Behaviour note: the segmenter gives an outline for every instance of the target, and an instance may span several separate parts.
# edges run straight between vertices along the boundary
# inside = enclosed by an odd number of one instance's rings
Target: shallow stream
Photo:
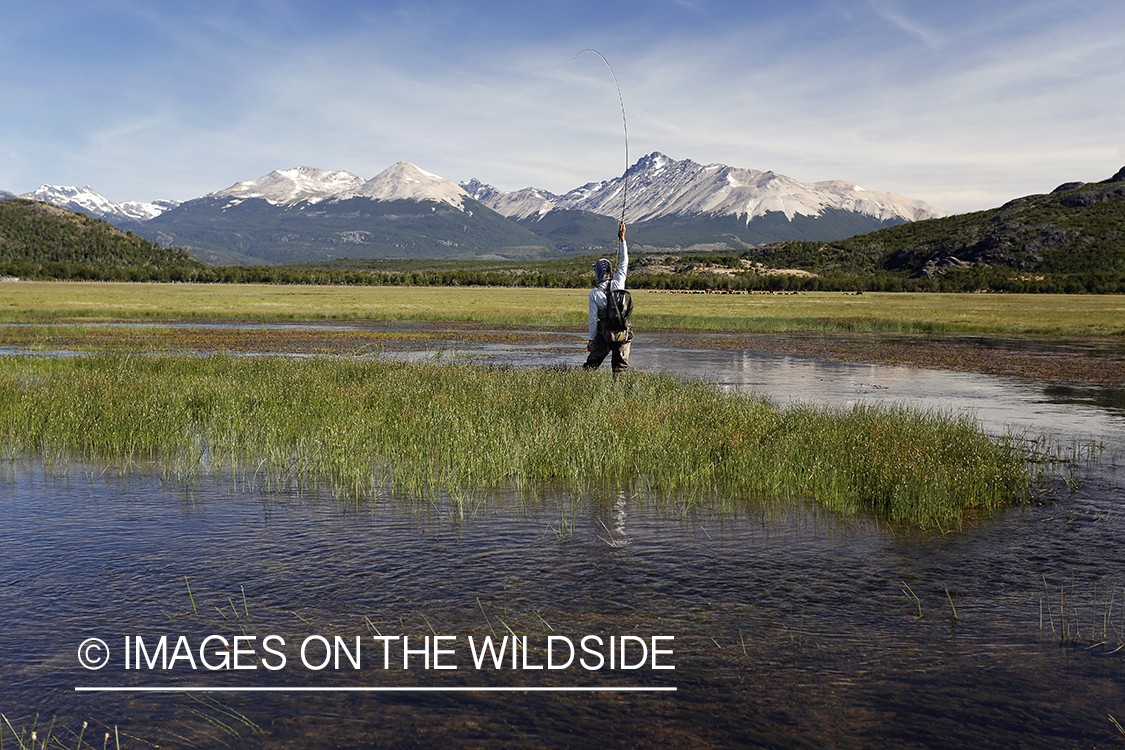
[[[1125,739],[1109,718],[1125,723],[1125,442],[1125,412],[1112,393],[961,373],[835,363],[804,356],[676,346],[655,339],[634,348],[633,364],[765,393],[779,402],[885,400],[974,414],[990,432],[1011,429],[1066,445],[1096,443],[1101,449],[1040,502],[946,532],[892,528],[872,518],[838,518],[811,507],[717,503],[705,512],[628,496],[576,496],[561,490],[538,498],[498,497],[479,509],[393,496],[365,503],[342,502],[310,488],[262,489],[252,475],[203,477],[188,485],[167,481],[148,466],[127,472],[91,466],[6,465],[0,475],[0,546],[0,710],[17,730],[56,720],[54,735],[72,749],[86,720],[84,741],[100,748],[104,732],[117,732],[122,747],[564,747],[699,747],[1112,748]],[[524,366],[579,364],[582,357],[533,347],[483,346],[442,354]],[[527,653],[474,663],[484,637],[528,639]],[[96,671],[79,664],[103,653],[83,643],[104,640],[110,662]],[[224,660],[254,669],[208,669]]]

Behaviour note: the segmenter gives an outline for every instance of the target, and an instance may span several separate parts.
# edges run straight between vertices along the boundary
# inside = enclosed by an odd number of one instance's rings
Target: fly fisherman
[[[631,329],[627,331],[620,342],[611,342],[605,331],[605,324],[607,305],[607,290],[619,289],[624,290],[628,267],[628,251],[625,239],[626,226],[623,221],[619,224],[618,237],[620,244],[620,266],[610,279],[612,268],[610,261],[606,259],[599,259],[594,265],[596,284],[589,294],[589,338],[586,348],[589,354],[583,368],[587,370],[597,369],[608,354],[612,354],[611,364],[613,373],[617,375],[628,370],[632,334]]]

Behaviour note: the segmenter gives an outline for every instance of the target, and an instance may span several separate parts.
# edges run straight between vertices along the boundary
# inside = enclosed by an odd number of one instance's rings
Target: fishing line
[[[608,61],[601,53],[590,47],[579,52],[574,59],[575,60],[585,52],[592,52],[600,57],[606,65],[610,72],[615,84],[619,98],[621,109],[625,141],[625,161],[624,182],[621,215],[621,222],[624,223],[627,203],[628,177],[629,164],[628,131],[624,105],[620,87],[614,71]]]

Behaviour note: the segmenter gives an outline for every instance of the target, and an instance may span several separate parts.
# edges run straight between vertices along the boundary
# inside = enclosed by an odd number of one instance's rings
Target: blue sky
[[[614,66],[628,117],[630,163],[655,150],[676,158],[780,172],[805,182],[843,178],[873,190],[902,193],[957,212],[993,207],[1019,195],[1048,191],[1064,180],[1104,180],[1125,164],[1125,4],[1118,0],[813,0],[713,2],[709,0],[462,2],[415,0],[401,3],[285,0],[164,3],[136,0],[39,0],[5,6],[0,28],[0,189],[22,194],[45,184],[91,186],[112,200],[190,199],[269,172],[299,165],[346,170],[368,179],[401,159],[457,182],[476,177],[505,191],[534,186],[558,192],[623,173],[626,155],[620,108],[609,69],[585,48],[598,49]]]

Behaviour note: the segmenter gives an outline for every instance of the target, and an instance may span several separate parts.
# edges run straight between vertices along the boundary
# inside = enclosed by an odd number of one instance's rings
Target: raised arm
[[[628,270],[629,261],[627,244],[625,240],[626,225],[621,221],[618,231],[618,237],[620,244],[620,261],[616,272],[611,283],[610,287],[624,289]]]

